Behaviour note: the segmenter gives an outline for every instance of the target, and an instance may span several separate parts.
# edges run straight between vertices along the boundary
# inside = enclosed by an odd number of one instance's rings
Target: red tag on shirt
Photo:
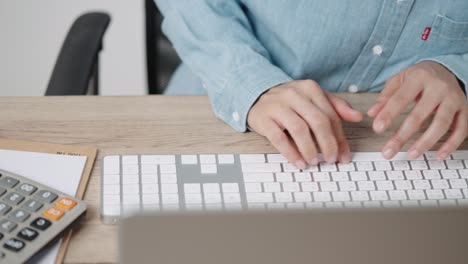
[[[431,32],[431,27],[426,27],[423,32],[421,36],[421,38],[424,42],[425,41],[428,39]]]

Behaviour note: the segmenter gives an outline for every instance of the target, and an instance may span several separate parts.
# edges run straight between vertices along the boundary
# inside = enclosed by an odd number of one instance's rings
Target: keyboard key
[[[248,193],[246,194],[247,202],[250,203],[269,203],[273,202],[273,194],[271,193]]]
[[[446,169],[446,167],[444,161],[434,160],[429,160],[428,163],[429,167],[431,170],[435,170]]]
[[[296,182],[307,182],[311,181],[311,177],[310,173],[306,172],[300,172],[298,173],[294,173],[294,178]],[[278,179],[278,176],[277,177]]]
[[[315,182],[303,182],[301,183],[302,191],[305,192],[314,192],[319,191],[319,188],[317,183]]]
[[[434,160],[438,161],[437,156],[437,152],[435,151],[427,151],[424,153],[424,157],[425,156],[427,160],[431,161]]]
[[[456,159],[464,160],[468,159],[468,151],[464,150],[458,150],[453,153],[452,154],[453,158]]]
[[[19,222],[23,222],[28,218],[29,218],[30,215],[31,214],[22,209],[16,209],[16,210],[9,214],[8,218],[13,221],[18,223]]]
[[[330,192],[315,192],[313,193],[314,201],[319,202],[330,202],[332,201],[331,197]]]
[[[314,166],[315,165],[308,165],[310,166],[305,169],[301,171],[306,172],[318,172],[319,170],[319,169],[318,165]]]
[[[6,176],[0,178],[0,186],[2,186],[6,188],[12,188],[19,183],[19,181],[13,178]]]
[[[389,195],[391,200],[407,200],[407,196],[405,191],[399,190],[392,190],[388,192]]]
[[[283,191],[286,192],[298,192],[300,191],[300,187],[298,182],[284,182],[286,183],[282,183]]]
[[[120,184],[120,175],[114,175],[107,174],[103,175],[103,183],[104,185],[111,184]]]
[[[377,190],[394,190],[394,186],[392,181],[376,181]]]
[[[161,193],[166,194],[173,194],[178,193],[178,185],[176,184],[161,184]]]
[[[263,183],[264,191],[265,192],[281,192],[281,184],[278,182],[271,182],[269,183]]]
[[[431,180],[434,179],[439,179],[441,178],[440,174],[438,170],[423,170],[422,173],[425,179]]]
[[[142,204],[145,205],[155,204],[158,205],[159,203],[159,195],[157,194],[142,194]]]
[[[388,179],[393,181],[396,180],[404,180],[405,178],[402,171],[387,171],[385,172]]]
[[[392,170],[392,169],[391,165],[389,161],[376,161],[378,162],[374,162],[375,169],[379,171],[387,171]]]
[[[292,173],[286,172],[284,173],[278,173],[274,174],[276,175],[276,181],[279,182],[292,182],[293,180],[293,178]]]
[[[267,154],[267,158],[269,163],[286,163],[288,162],[286,158],[283,155],[279,154]]]
[[[293,192],[294,200],[297,202],[311,202],[312,200],[311,194],[308,192],[295,192],[294,194]]]
[[[365,161],[359,161],[361,162],[356,162],[355,164],[356,166],[358,171],[373,171],[374,169],[374,168],[371,162]]]
[[[138,174],[125,174],[127,175],[122,175],[122,181],[124,185],[129,184],[138,184],[140,180]]]
[[[407,195],[408,193],[408,198],[411,200],[425,200],[426,198],[425,194],[423,190],[408,190]]]
[[[411,180],[416,180],[423,179],[421,171],[417,170],[412,170],[414,171],[409,170],[411,171],[404,171],[404,172],[406,179]]]
[[[116,185],[103,185],[103,194],[120,194],[120,185],[114,184]]]
[[[304,204],[302,203],[287,203],[286,206],[289,209],[304,209]]]
[[[142,184],[149,183],[158,183],[158,175],[156,174],[142,174],[141,177],[141,182]]]
[[[321,173],[322,172],[328,172],[337,171],[337,167],[336,167],[335,163],[320,163],[319,165]]]
[[[348,192],[332,192],[332,196],[334,201],[350,201],[350,197]]]
[[[339,163],[338,166],[338,170],[344,172],[356,171],[355,170],[355,168],[354,163],[350,162],[351,163]]]
[[[377,201],[383,201],[388,200],[388,196],[386,191],[370,191],[370,196],[372,200]]]
[[[139,194],[140,190],[139,184],[130,184],[126,185],[122,185],[122,191],[124,195],[129,194]]]
[[[42,209],[43,204],[35,200],[31,199],[29,199],[29,200],[22,204],[22,208],[23,208],[31,212],[37,212],[41,207]]]
[[[414,161],[410,161],[410,164],[413,170],[423,170],[428,169],[426,162],[422,160],[412,160]]]
[[[58,196],[56,194],[49,191],[43,190],[41,190],[35,194],[35,197],[40,201],[48,203],[52,203]]]
[[[338,183],[339,187],[339,190],[344,191],[353,191],[357,190],[357,188],[355,182],[351,181],[343,181]]]
[[[408,161],[402,160],[395,160],[397,161],[392,161],[393,166],[394,170],[399,170],[397,171],[406,170],[410,170],[409,164]]]
[[[104,160],[103,165],[104,163],[103,170],[103,174],[112,174],[116,175],[120,174],[120,157],[118,156],[107,156],[103,158],[105,159]]]
[[[245,190],[247,193],[256,192],[262,192],[262,190],[261,183],[252,183],[246,182],[245,185]]]
[[[57,207],[66,211],[68,211],[75,207],[77,203],[76,201],[70,198],[66,197],[63,197],[59,199],[55,204]]]
[[[285,172],[299,172],[300,170],[292,164],[290,163],[282,163],[284,173]]]
[[[375,186],[373,181],[359,181],[358,183],[357,181],[358,187],[358,189],[362,191],[366,191],[375,190]]]
[[[272,172],[281,172],[281,167],[279,163],[249,163],[247,164],[241,164],[242,170],[244,173],[253,172],[265,172],[263,173]]]
[[[120,195],[103,195],[103,204],[106,205],[120,205]]]
[[[434,189],[448,189],[449,187],[448,181],[444,179],[442,180],[431,180],[432,185]]]
[[[375,181],[381,181],[386,180],[386,177],[384,172],[382,171],[370,171],[368,172],[369,178],[370,180]]]
[[[466,200],[467,198],[468,200],[468,189],[463,189],[465,190],[462,190],[464,194]]]
[[[19,193],[27,195],[30,195],[36,191],[37,189],[36,187],[30,184],[24,183],[23,183],[16,189]]]
[[[450,179],[449,181],[452,188],[455,189],[463,189],[468,188],[468,187],[467,183],[465,179]]]
[[[457,189],[445,189],[444,192],[446,196],[447,199],[463,199],[463,196],[461,190]]]
[[[7,249],[12,251],[17,252],[21,251],[25,246],[25,243],[22,241],[15,238],[10,238],[4,243],[3,247]]]
[[[464,169],[464,168],[463,164],[461,160],[445,160],[446,164],[448,169]]]
[[[456,170],[441,170],[442,178],[447,179],[452,179],[459,178],[458,174]]]
[[[161,175],[162,174],[175,174],[176,172],[176,165],[174,164],[161,164],[159,167]]]
[[[349,180],[348,173],[346,172],[331,172],[331,177],[333,181],[347,181]]]
[[[220,191],[220,185],[217,183],[207,183],[203,184],[203,189],[204,193],[219,193]]]
[[[64,212],[58,208],[56,207],[49,207],[48,209],[44,211],[42,215],[46,218],[50,220],[58,221],[64,214]]]
[[[415,189],[420,190],[424,190],[431,189],[431,186],[429,180],[414,180],[413,183]]]
[[[141,159],[140,163],[143,164],[175,164],[175,155],[143,155],[139,158]]]
[[[228,204],[237,203],[241,203],[241,198],[239,193],[229,192],[225,192],[224,194],[223,192],[224,203]]]
[[[445,199],[445,196],[442,190],[436,189],[438,190],[426,190],[426,194],[428,198],[429,199],[434,200],[438,200]]]
[[[158,170],[158,166],[156,165],[143,164],[142,166],[141,164],[141,173],[144,174],[157,174]]]
[[[210,193],[204,193],[205,204],[206,203],[208,204],[217,203],[215,204],[220,203],[222,202],[221,198],[221,194],[218,192],[212,192]]]
[[[204,155],[199,155],[201,165],[202,164],[216,164],[216,157],[215,155],[211,155],[203,154]]]
[[[468,169],[460,169],[462,170],[458,170],[459,174],[460,174],[461,178],[468,179]],[[466,160],[465,163],[468,163]]]
[[[17,226],[18,225],[14,222],[9,220],[3,219],[4,220],[0,220],[0,231],[3,233],[8,233],[15,229]]]
[[[264,173],[259,172],[255,173],[245,173],[243,174],[245,183],[246,182],[273,182],[274,180],[273,173]]]
[[[208,163],[204,164],[200,164],[201,172],[203,174],[216,174],[217,172],[217,165],[215,164]]]
[[[126,156],[122,156],[122,164],[132,164],[137,165],[138,163],[138,156],[136,155],[124,155]]]
[[[7,204],[3,203],[0,203],[0,215],[3,215],[7,213],[11,208],[11,206]]]
[[[202,197],[201,193],[188,193],[190,194],[185,194],[185,203],[188,204],[202,204]]]
[[[161,193],[162,203],[165,205],[170,205],[179,204],[179,195],[177,194],[173,194],[163,193],[162,195]],[[176,209],[173,207],[163,207],[163,209]]]
[[[320,182],[325,181],[329,181],[331,180],[330,176],[328,172],[314,172],[313,174],[312,172],[312,177],[313,181]]]
[[[264,163],[265,161],[265,155],[263,154],[240,154],[239,156],[241,164],[242,163]]]
[[[41,217],[35,219],[30,225],[35,228],[44,231],[42,230],[46,230],[52,223],[48,220]]]
[[[239,184],[237,183],[225,183],[221,184],[223,191],[223,192],[228,193],[238,193],[239,191]]]
[[[39,234],[36,230],[29,228],[26,227],[19,231],[17,235],[18,237],[28,241],[33,241]]]
[[[139,174],[139,166],[137,165],[123,164],[122,167],[122,174]]]
[[[234,155],[230,154],[219,154],[218,157],[218,163],[221,164],[234,164],[235,160],[234,159]]]
[[[198,163],[198,160],[197,155],[181,155],[181,163],[185,165],[193,165]]]
[[[187,193],[201,193],[201,185],[198,183],[187,183],[189,184],[184,184],[184,192]]]
[[[173,173],[165,173],[160,175],[160,182],[163,183],[177,183],[177,175]]]
[[[358,171],[354,172],[350,172],[350,177],[352,181],[365,181],[369,180],[367,178],[367,174],[365,172],[361,171]]]
[[[8,193],[3,199],[5,201],[9,203],[9,204],[16,205],[23,201],[25,197],[24,196],[14,192],[10,192],[12,193]]]
[[[337,191],[338,189],[336,182],[320,182],[320,187],[321,191],[328,192]]]

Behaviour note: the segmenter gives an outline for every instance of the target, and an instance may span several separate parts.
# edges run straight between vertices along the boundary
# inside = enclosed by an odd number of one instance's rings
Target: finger
[[[385,84],[384,88],[380,93],[377,99],[375,104],[369,109],[367,113],[369,117],[374,117],[378,114],[385,104],[393,94],[397,91],[401,84],[401,74],[403,73],[401,73],[394,76],[387,80]]]
[[[326,93],[328,99],[332,105],[335,111],[341,119],[342,119],[348,122],[359,122],[363,120],[363,114],[357,110],[351,107],[351,105],[346,101],[332,94],[328,93]]]
[[[410,159],[414,159],[420,156],[424,152],[428,150],[434,146],[437,142],[449,129],[454,120],[454,115],[456,114],[457,110],[450,101],[445,101],[441,104],[440,104],[433,120],[429,127],[424,133],[408,151],[408,156]]]
[[[468,116],[465,110],[457,113],[454,119],[453,131],[447,140],[440,148],[437,153],[437,158],[440,160],[444,160],[458,148],[461,143],[465,140],[467,136],[468,126]]]
[[[384,147],[382,151],[383,156],[387,159],[391,159],[406,143],[415,133],[419,131],[426,121],[430,116],[433,111],[437,106],[440,100],[433,99],[435,98],[426,94],[419,101],[410,113],[405,119],[401,125]]]
[[[317,149],[313,140],[308,124],[295,112],[291,109],[287,109],[283,111],[278,111],[275,116],[276,121],[282,124],[290,134],[302,157],[307,163],[315,165],[318,164]]]
[[[296,148],[292,143],[289,138],[286,134],[278,125],[274,120],[268,119],[263,121],[263,125],[259,129],[258,133],[266,136],[271,143],[288,161],[294,165],[299,168],[305,168],[306,165],[300,154]]]
[[[330,117],[334,111],[323,94],[319,92],[311,96],[309,90],[308,94],[309,94],[308,98],[313,97],[315,98],[315,102],[305,99],[302,95],[298,94],[295,95],[290,98],[294,100],[293,108],[307,123],[310,128],[313,132],[317,142],[323,154],[325,160],[330,163],[334,163],[337,161],[338,153],[338,145],[335,131],[334,131]],[[321,109],[327,109],[324,111],[333,112],[328,114]],[[335,119],[338,119],[335,113]],[[340,123],[338,127],[342,127]]]
[[[396,118],[399,115],[408,107],[411,102],[415,101],[415,99],[421,92],[423,88],[422,84],[414,78],[408,78],[401,86],[387,101],[383,107],[377,115],[373,123],[373,128],[376,133],[381,133],[385,131],[393,122]]]

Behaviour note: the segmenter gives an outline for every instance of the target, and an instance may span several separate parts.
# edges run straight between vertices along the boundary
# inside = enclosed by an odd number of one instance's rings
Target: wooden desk
[[[90,208],[85,221],[74,233],[65,259],[65,263],[108,263],[117,261],[117,226],[102,225],[99,218],[100,198],[100,176],[102,156],[113,154],[174,153],[240,153],[276,152],[265,139],[253,133],[237,133],[221,121],[217,120],[211,111],[208,98],[203,96],[170,97],[166,96],[148,96],[144,97],[0,97],[0,137],[6,138],[68,144],[84,144],[97,146],[100,153],[84,198]],[[353,151],[379,151],[391,133],[380,136],[375,135],[370,128],[371,120],[367,119],[358,124],[346,124],[345,128]],[[365,112],[376,98],[376,94],[344,94],[354,107]],[[468,146],[466,140],[463,149]]]

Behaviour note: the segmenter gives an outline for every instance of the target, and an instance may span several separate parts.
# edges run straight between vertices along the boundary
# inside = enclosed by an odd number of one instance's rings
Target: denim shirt
[[[260,95],[272,87],[292,80],[312,79],[318,82],[322,88],[332,92],[379,92],[388,78],[402,70],[420,61],[427,60],[438,62],[448,68],[467,88],[468,76],[468,0],[246,0],[155,0],[164,16],[163,29],[185,64],[201,81],[210,98],[214,114],[238,131],[246,131],[246,120],[248,112]]]

